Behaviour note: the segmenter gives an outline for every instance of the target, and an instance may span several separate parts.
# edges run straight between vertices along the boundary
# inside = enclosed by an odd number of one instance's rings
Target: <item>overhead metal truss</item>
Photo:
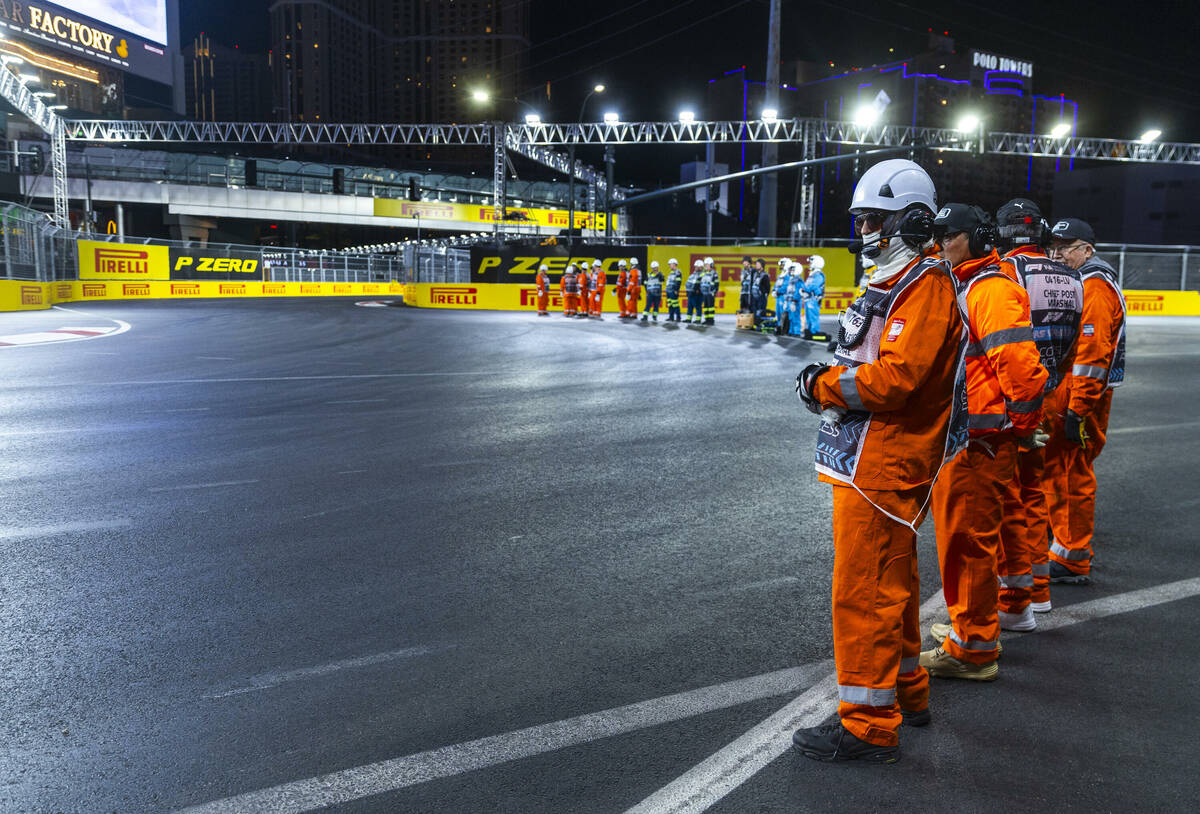
[[[1200,163],[1200,144],[1172,143],[1145,143],[1135,140],[1043,136],[1013,132],[965,133],[953,129],[887,125],[865,126],[811,117],[772,121],[656,122],[551,124],[483,123],[475,124],[332,124],[76,120],[64,122],[49,111],[7,69],[0,72],[0,93],[59,141],[51,156],[55,172],[55,218],[66,223],[66,172],[63,140],[114,143],[164,142],[183,143],[247,143],[285,145],[489,146],[493,148],[494,214],[498,229],[506,214],[505,199],[507,153],[513,152],[586,182],[590,203],[601,193],[609,201],[606,175],[551,148],[572,145],[605,145],[793,142],[800,145],[805,159],[815,156],[817,143],[983,153],[990,154],[1153,163]],[[798,231],[812,233],[814,201],[810,178],[801,181]],[[619,189],[612,189],[613,203],[624,197]]]
[[[123,142],[244,143],[289,145],[317,145],[321,144],[415,146],[489,146],[493,143],[492,124],[350,124],[147,121],[72,120],[67,123],[67,138],[74,141]]]
[[[64,121],[51,110],[6,66],[0,66],[0,94],[19,111],[45,132],[49,136],[51,144],[51,166],[53,178],[54,223],[63,228],[69,228],[68,193],[64,131]]]

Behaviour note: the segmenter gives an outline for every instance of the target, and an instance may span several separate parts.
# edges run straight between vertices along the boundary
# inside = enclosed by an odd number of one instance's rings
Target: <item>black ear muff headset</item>
[[[982,257],[991,253],[996,247],[999,241],[998,229],[991,223],[986,212],[978,207],[973,207],[982,222],[968,232],[968,246],[970,253],[973,257]]]

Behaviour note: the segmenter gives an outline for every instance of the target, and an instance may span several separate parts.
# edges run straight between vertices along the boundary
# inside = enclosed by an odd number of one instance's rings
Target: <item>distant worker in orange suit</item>
[[[548,316],[549,295],[550,283],[548,275],[548,265],[542,264],[539,268],[535,280],[536,284],[537,306],[537,314],[540,316]]]
[[[563,302],[563,314],[567,317],[572,317],[576,315],[578,305],[579,287],[575,264],[568,264],[560,281],[560,290]]]
[[[638,314],[638,303],[640,299],[642,283],[641,276],[641,271],[638,266],[638,258],[631,258],[628,285],[626,295],[626,317],[634,320]]]
[[[618,272],[615,284],[614,294],[617,298],[619,314],[619,318],[623,319],[627,317],[626,299],[629,275],[627,268],[627,261],[623,259],[618,261]]]
[[[1050,578],[1052,583],[1085,584],[1090,582],[1095,501],[1097,482],[1093,463],[1105,446],[1113,390],[1123,384],[1125,368],[1126,311],[1116,272],[1108,263],[1095,255],[1093,227],[1081,220],[1066,217],[1053,224],[1051,256],[1080,272],[1084,290],[1080,333],[1070,377],[1050,407],[1056,427],[1047,446],[1046,485],[1053,539],[1050,545]]]
[[[1050,404],[1054,392],[1063,386],[1070,370],[1079,331],[1083,292],[1079,272],[1050,259],[1044,251],[1050,231],[1036,202],[1017,197],[997,209],[996,220],[1004,252],[1003,259],[1013,264],[1030,298],[1034,340],[1049,375],[1045,387],[1046,406]],[[1051,612],[1048,540],[1050,529],[1045,488],[1045,447],[1022,451],[1018,458],[1017,479],[1006,492],[1000,552],[998,557],[1000,589],[999,619],[1002,630],[1029,631],[1037,628],[1034,614]],[[1048,434],[1050,417],[1044,404],[1043,431]]]
[[[575,315],[581,318],[587,318],[589,314],[591,305],[590,284],[590,280],[586,261],[580,268],[578,276],[579,292],[579,306]]]
[[[1012,262],[1001,260],[997,251],[998,233],[988,213],[976,206],[954,203],[943,206],[934,222],[935,232],[960,287],[959,298],[968,321],[970,340],[966,361],[970,443],[944,470],[933,490],[932,503],[943,592],[951,616],[950,625],[935,625],[932,634],[942,643],[920,655],[920,663],[934,676],[990,681],[998,676],[1000,620],[998,614],[998,553],[1001,546],[1004,496],[1017,478],[1018,447],[1031,449],[1045,443],[1038,436],[1047,370],[1043,367],[1031,324],[1030,299]]]
[[[603,301],[606,280],[606,276],[600,259],[593,260],[590,282],[592,299],[591,316],[598,319],[602,319]]]
[[[809,409],[822,415],[815,462],[821,481],[832,485],[834,553],[832,611],[840,721],[794,732],[793,748],[816,760],[891,763],[899,759],[898,735],[901,724],[920,727],[929,723],[929,675],[918,664],[920,590],[916,555],[917,529],[924,517],[933,481],[946,458],[966,442],[965,383],[961,373],[967,338],[948,264],[934,253],[932,230],[936,207],[934,185],[926,172],[913,161],[898,159],[877,163],[864,173],[854,190],[851,209],[863,254],[876,260],[879,269],[866,293],[843,313],[834,365],[810,364],[799,376],[796,391]]]

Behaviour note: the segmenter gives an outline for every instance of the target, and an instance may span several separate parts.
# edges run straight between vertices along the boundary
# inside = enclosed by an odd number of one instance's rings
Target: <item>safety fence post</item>
[[[1189,251],[1187,247],[1185,247],[1182,254],[1182,262],[1180,284],[1180,291],[1186,291],[1187,276],[1188,268]]]
[[[1118,287],[1124,290],[1125,266],[1126,245],[1122,245],[1120,249],[1118,276]]]

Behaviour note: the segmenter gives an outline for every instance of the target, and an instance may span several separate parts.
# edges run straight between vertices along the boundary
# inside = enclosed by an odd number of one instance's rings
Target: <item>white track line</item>
[[[1106,435],[1117,435],[1146,432],[1192,428],[1200,426],[1200,421],[1185,422],[1159,425],[1148,425],[1116,428],[1107,431]]]
[[[208,378],[151,380],[135,380],[108,382],[78,383],[48,383],[44,387],[62,386],[66,387],[79,386],[91,388],[102,386],[193,384],[216,383],[272,382],[337,380],[356,379],[378,379],[416,377],[446,377],[461,376],[494,377],[494,372],[465,372],[441,371],[440,372],[410,373],[352,374],[293,376]]]
[[[788,750],[793,729],[819,724],[836,710],[836,678],[830,660],[734,681],[516,731],[288,783],[183,809],[181,814],[298,814],[513,761],[746,703],[809,688],[788,705],[629,811],[642,814],[704,811]],[[1039,629],[1045,631],[1200,595],[1200,577],[1055,609],[1053,618],[1039,621]],[[945,615],[944,598],[938,592],[921,606],[922,628]]]
[[[697,814],[708,809],[790,748],[792,732],[798,728],[815,726],[827,718],[837,708],[836,675],[829,675],[818,684],[738,739],[631,809],[625,814]],[[1200,595],[1200,577],[1054,609],[1052,618],[1038,621],[1039,631],[1047,631],[1109,616],[1143,609],[1168,602]],[[936,594],[922,606],[922,631],[928,628],[926,617],[934,613],[941,615],[945,608],[942,594]]]
[[[34,539],[64,534],[123,528],[128,528],[132,524],[128,518],[87,522],[77,522],[42,526],[8,527],[0,526],[0,540],[23,539],[29,538]]]
[[[296,814],[396,790],[443,777],[452,776],[718,710],[769,697],[795,692],[829,671],[832,662],[826,661],[797,668],[790,668],[555,722],[276,786],[184,809],[184,814]]]
[[[202,696],[207,699],[218,699],[268,689],[288,682],[321,676],[347,669],[365,667],[405,658],[410,658],[428,654],[435,649],[424,645],[403,649],[344,660],[323,665],[267,674],[253,678],[248,685],[217,694]]]
[[[247,480],[240,480],[220,482],[215,482],[158,487],[153,487],[148,489],[149,492],[159,492],[189,490],[193,490],[234,486],[252,484],[260,482],[260,479],[249,479]]]

